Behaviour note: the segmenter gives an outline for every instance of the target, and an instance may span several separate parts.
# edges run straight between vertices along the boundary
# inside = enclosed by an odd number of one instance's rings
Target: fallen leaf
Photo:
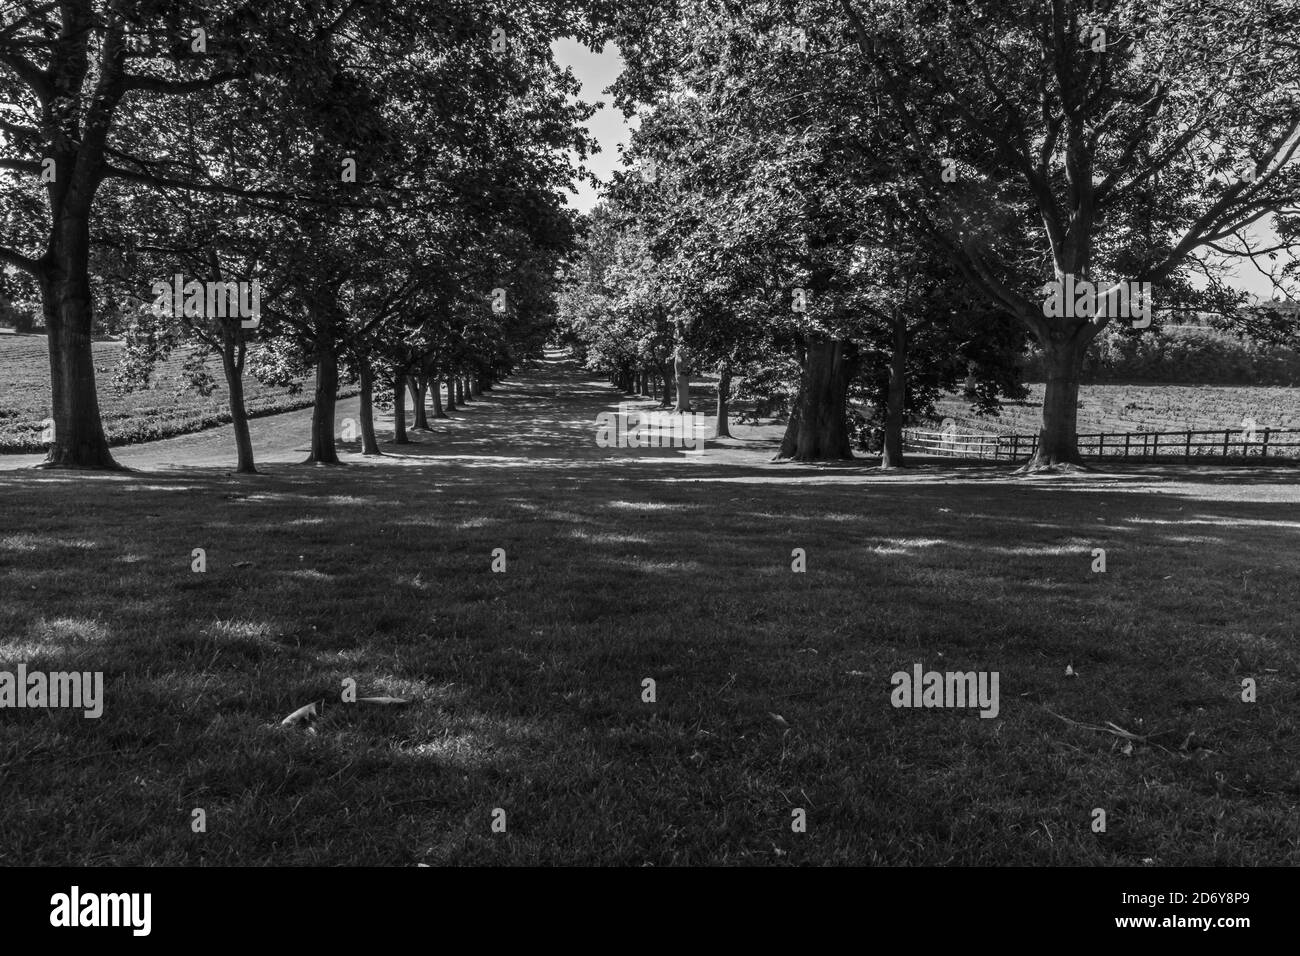
[[[769,712],[769,716],[779,725],[783,727],[790,727],[789,723],[785,719],[785,718],[778,714]]]
[[[310,703],[297,709],[281,721],[281,726],[293,726],[302,723],[309,723],[320,715],[320,709],[323,709],[323,701]]]

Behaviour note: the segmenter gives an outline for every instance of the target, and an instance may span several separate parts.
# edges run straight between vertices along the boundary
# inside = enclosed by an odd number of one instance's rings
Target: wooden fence
[[[1091,458],[1118,458],[1122,460],[1180,459],[1186,462],[1208,458],[1235,459],[1300,459],[1300,429],[1264,429],[1248,431],[1238,429],[1078,434],[1077,438],[1081,456]],[[1016,461],[1029,458],[1037,448],[1038,435],[1001,435],[904,429],[905,451],[936,456]]]

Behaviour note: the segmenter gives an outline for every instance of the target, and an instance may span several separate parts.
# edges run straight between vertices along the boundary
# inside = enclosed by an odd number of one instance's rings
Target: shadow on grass
[[[565,369],[554,365],[486,395],[397,453],[328,471],[286,464],[237,480],[203,467],[113,476],[0,474],[6,521],[0,536],[0,650],[5,668],[104,670],[109,700],[99,721],[60,711],[5,711],[0,726],[0,858],[5,863],[790,863],[1255,864],[1298,862],[1296,742],[1299,513],[1293,473],[1145,467],[1054,482],[1012,479],[1005,470],[933,464],[883,476],[865,465],[830,468],[770,464],[745,451],[611,453],[594,445],[594,417],[620,397],[593,382],[554,398]],[[1000,717],[889,706],[890,675],[919,661],[927,668],[1000,672]],[[409,697],[409,708],[353,706],[338,701],[347,678],[365,695]],[[327,700],[316,734],[276,725],[297,706]],[[1108,721],[1140,738],[1129,752],[1105,729]],[[1109,832],[1091,833],[1091,809],[1108,808]],[[808,833],[790,832],[793,808],[808,810]],[[1257,681],[1258,703],[1240,702],[1242,679]],[[207,833],[192,832],[193,809],[207,812]],[[496,808],[509,820],[505,835],[490,830]],[[792,572],[793,550],[804,549],[807,572]],[[1106,550],[1106,571],[1093,572],[1094,549]],[[505,572],[492,572],[494,550],[504,550]],[[207,570],[191,570],[199,547]]]

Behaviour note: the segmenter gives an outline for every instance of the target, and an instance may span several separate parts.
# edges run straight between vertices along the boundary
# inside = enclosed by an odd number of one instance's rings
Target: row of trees
[[[575,240],[579,223],[562,201],[592,147],[582,124],[592,109],[576,101],[577,81],[553,61],[549,43],[558,36],[592,37],[592,27],[576,5],[528,0],[382,2],[343,0],[178,2],[174,0],[73,0],[8,6],[0,18],[0,263],[26,278],[40,304],[49,341],[54,438],[47,466],[114,468],[101,423],[90,341],[97,317],[116,317],[129,331],[120,383],[143,384],[157,360],[175,348],[196,348],[218,360],[229,390],[240,471],[255,470],[242,395],[243,375],[285,385],[314,370],[316,391],[311,461],[336,463],[334,405],[341,379],[360,384],[363,451],[378,452],[370,409],[380,389],[397,405],[398,441],[404,440],[406,393],[416,400],[416,425],[423,425],[425,396],[445,386],[449,403],[488,386],[541,346],[554,320],[556,270]],[[213,307],[203,292],[216,282],[260,293],[256,318]],[[156,307],[154,284],[180,274],[186,290],[180,310]]]
[[[976,408],[1018,393],[1016,358],[1030,345],[1039,351],[1047,387],[1040,438],[1030,471],[1078,467],[1076,413],[1081,365],[1089,343],[1115,318],[1080,302],[1060,315],[1045,307],[1050,283],[1150,284],[1157,312],[1211,311],[1263,338],[1295,343],[1294,315],[1246,308],[1249,298],[1225,280],[1228,262],[1245,257],[1284,290],[1298,278],[1295,251],[1300,235],[1300,12],[1284,0],[1162,4],[1124,0],[674,0],[625,12],[617,24],[627,68],[616,87],[622,105],[641,119],[625,156],[628,166],[599,210],[560,300],[565,332],[592,364],[631,389],[646,375],[679,382],[677,408],[689,407],[684,380],[691,362],[717,368],[724,396],[734,375],[762,398],[789,395],[790,417],[780,456],[804,461],[850,457],[845,409],[855,400],[871,406],[885,427],[884,465],[900,464],[903,414],[925,412],[937,391],[963,381]]]

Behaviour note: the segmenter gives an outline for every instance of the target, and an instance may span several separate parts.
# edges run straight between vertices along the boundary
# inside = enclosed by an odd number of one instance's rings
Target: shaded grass
[[[592,388],[529,423],[536,440],[488,416],[472,444],[535,460],[489,462],[416,448],[403,457],[331,470],[292,467],[234,482],[205,471],[123,476],[0,475],[6,522],[0,532],[0,667],[104,670],[108,703],[99,721],[60,711],[0,710],[0,863],[585,864],[1272,864],[1300,862],[1297,626],[1300,516],[1292,472],[1180,472],[1151,468],[1060,482],[1006,481],[995,469],[922,470],[885,479],[860,469],[768,466],[757,449],[685,465],[670,452],[614,462],[589,450],[591,411],[617,398]],[[917,661],[930,669],[999,671],[1001,716],[890,707],[890,676]],[[367,693],[414,697],[411,708],[338,704],[346,677]],[[297,706],[327,698],[316,734],[276,725]],[[1121,739],[1066,723],[1052,713],[1089,725],[1115,724],[1147,739],[1125,755]],[[1242,677],[1259,681],[1259,703],[1240,702]],[[517,400],[551,390],[545,379],[515,388]],[[790,572],[792,548],[807,550],[808,573]],[[791,810],[807,809],[808,833],[791,833]],[[1091,573],[1093,547],[1107,548],[1108,572]],[[1107,809],[1107,833],[1090,832],[1094,807]],[[191,572],[192,548],[206,548],[207,573]],[[507,572],[490,572],[493,548],[506,549]],[[191,832],[193,808],[207,811],[207,833]],[[507,833],[490,831],[496,807],[507,811]],[[643,679],[656,680],[656,703],[642,702]]]

